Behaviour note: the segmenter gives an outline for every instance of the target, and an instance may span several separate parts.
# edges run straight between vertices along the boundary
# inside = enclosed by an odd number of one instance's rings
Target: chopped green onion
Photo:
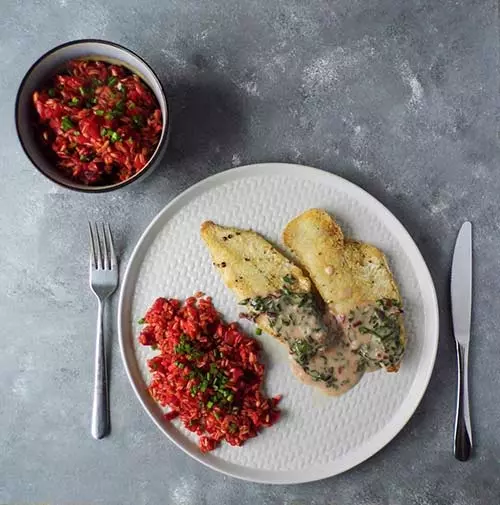
[[[102,127],[100,131],[100,135],[102,136],[106,136],[107,134],[107,129],[103,127]]]
[[[132,118],[132,120],[135,126],[139,128],[141,128],[144,124],[143,117],[140,115],[133,115]]]
[[[108,86],[112,86],[117,83],[118,79],[116,76],[114,76],[108,79]]]
[[[208,409],[211,409],[213,407],[214,403],[212,401],[208,401],[206,405]]]
[[[79,136],[81,133],[78,131],[74,131],[76,132],[73,132],[74,137],[75,136]]]
[[[67,131],[75,127],[73,123],[68,116],[64,116],[62,119],[61,123],[61,127],[63,131]]]
[[[144,318],[142,318],[137,321],[139,325],[140,324],[145,324],[145,322],[146,322]],[[102,136],[102,132],[101,130],[101,134]]]
[[[55,95],[56,93],[54,88],[50,88],[48,91],[48,95],[51,97],[55,97]]]
[[[115,117],[114,116],[112,112],[107,112],[105,115],[105,119],[107,120],[111,120]]]
[[[98,116],[102,116],[104,115],[104,111],[102,110],[94,110],[94,114]]]
[[[79,89],[81,95],[84,96],[87,92],[87,91],[84,87],[80,86]]]
[[[129,108],[127,109],[133,109],[137,106],[136,105],[134,102],[130,102],[127,107]]]
[[[218,420],[220,420],[220,416],[215,410],[213,413],[214,417]]]
[[[70,102],[70,104],[75,106],[78,105],[79,101],[80,100],[76,97],[73,97]]]
[[[255,332],[257,336],[258,334],[258,336],[261,335],[262,335],[262,329],[258,328],[257,328]]]

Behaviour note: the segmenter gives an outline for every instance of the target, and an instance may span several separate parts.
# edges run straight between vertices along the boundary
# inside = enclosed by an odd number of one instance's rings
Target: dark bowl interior
[[[150,173],[158,164],[166,149],[168,138],[168,129],[169,117],[167,100],[162,86],[157,76],[147,63],[138,56],[124,47],[106,41],[94,40],[82,40],[68,43],[57,47],[42,56],[28,71],[21,84],[17,95],[15,113],[16,126],[19,138],[25,153],[39,171],[53,181],[69,189],[87,192],[101,192],[115,190],[139,179]],[[154,94],[160,106],[163,120],[162,131],[159,142],[152,156],[143,169],[125,181],[105,186],[90,186],[74,181],[68,177],[56,167],[54,161],[43,148],[36,134],[34,105],[32,99],[33,92],[42,86],[71,59],[88,59],[100,60],[124,66],[139,76],[149,87]]]

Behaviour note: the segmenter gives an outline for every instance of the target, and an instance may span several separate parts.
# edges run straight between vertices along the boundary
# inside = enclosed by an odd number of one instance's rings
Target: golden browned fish
[[[284,242],[308,273],[318,291],[333,313],[340,318],[353,318],[353,323],[361,327],[365,335],[379,333],[383,336],[391,329],[399,342],[391,342],[391,349],[386,352],[398,353],[384,361],[385,368],[391,371],[396,369],[403,351],[406,338],[402,319],[399,315],[401,302],[400,294],[384,254],[374,246],[345,238],[340,227],[328,213],[319,209],[310,209],[289,222],[283,233]],[[375,328],[361,322],[361,318],[374,315],[365,308],[380,304],[388,317],[374,322]],[[357,339],[362,341],[367,339],[357,331]],[[384,325],[391,327],[381,332],[376,329]],[[400,324],[398,333],[392,326]]]
[[[283,279],[287,276],[293,277],[296,281],[292,289],[298,293],[308,293],[311,289],[311,281],[303,274],[302,270],[289,260],[259,234],[251,230],[246,230],[218,225],[210,221],[201,224],[201,236],[210,251],[214,265],[220,274],[226,286],[236,294],[239,302],[257,297],[264,297],[277,292],[283,287]],[[256,322],[259,327],[268,333],[276,336],[275,330],[269,327],[267,317],[257,317]]]

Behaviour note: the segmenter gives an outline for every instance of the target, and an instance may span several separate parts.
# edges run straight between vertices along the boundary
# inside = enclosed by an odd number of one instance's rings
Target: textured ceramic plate
[[[351,468],[369,458],[387,444],[402,428],[414,412],[426,389],[434,364],[438,340],[438,308],[432,279],[418,248],[402,225],[385,207],[363,190],[335,175],[307,167],[284,164],[259,164],[226,171],[198,183],[171,202],[151,223],[135,248],[127,270],[121,291],[119,313],[120,344],[125,365],[133,387],[143,406],[163,433],[194,458],[214,469],[242,479],[271,483],[297,483],[316,480],[335,475]],[[347,235],[376,245],[386,253],[403,295],[408,339],[407,353],[399,373],[389,374],[382,371],[365,375],[359,385],[340,398],[325,397],[315,390],[298,382],[291,373],[285,348],[265,334],[260,336],[267,365],[266,388],[269,395],[282,394],[281,408],[283,415],[279,422],[239,448],[225,444],[205,456],[198,451],[196,438],[176,421],[170,423],[163,420],[162,411],[146,393],[149,376],[145,361],[155,353],[137,343],[140,326],[136,323],[157,296],[185,298],[200,290],[212,296],[215,305],[228,320],[237,320],[239,311],[232,293],[222,283],[199,236],[199,228],[202,221],[209,219],[221,224],[254,229],[279,245],[282,230],[290,219],[311,207],[324,208],[336,217]]]

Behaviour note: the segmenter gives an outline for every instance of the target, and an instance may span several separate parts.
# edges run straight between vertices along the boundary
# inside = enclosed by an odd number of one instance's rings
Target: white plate
[[[316,169],[295,165],[273,163],[240,167],[213,176],[188,189],[164,208],[144,232],[132,255],[121,290],[118,321],[123,360],[132,385],[143,406],[163,433],[192,457],[215,470],[246,480],[269,483],[298,483],[322,479],[345,471],[366,460],[387,444],[402,428],[413,414],[425,391],[433,369],[438,341],[438,307],[432,279],[418,248],[402,225],[384,206],[363,190],[339,177]],[[237,320],[239,311],[233,295],[222,283],[199,236],[199,228],[202,221],[209,219],[221,224],[255,229],[279,245],[282,230],[290,219],[311,207],[322,208],[332,213],[339,221],[347,235],[372,243],[386,253],[403,295],[408,339],[407,353],[399,374],[389,374],[382,371],[366,375],[358,386],[338,399],[328,397],[298,382],[291,373],[285,348],[264,333],[261,337],[267,369],[266,386],[269,395],[284,394],[280,406],[283,414],[279,422],[239,448],[225,444],[205,456],[198,451],[196,438],[176,422],[163,421],[162,411],[148,395],[146,385],[150,381],[145,360],[155,353],[136,342],[140,327],[136,322],[158,296],[185,298],[200,290],[212,296],[215,305],[228,320]]]

